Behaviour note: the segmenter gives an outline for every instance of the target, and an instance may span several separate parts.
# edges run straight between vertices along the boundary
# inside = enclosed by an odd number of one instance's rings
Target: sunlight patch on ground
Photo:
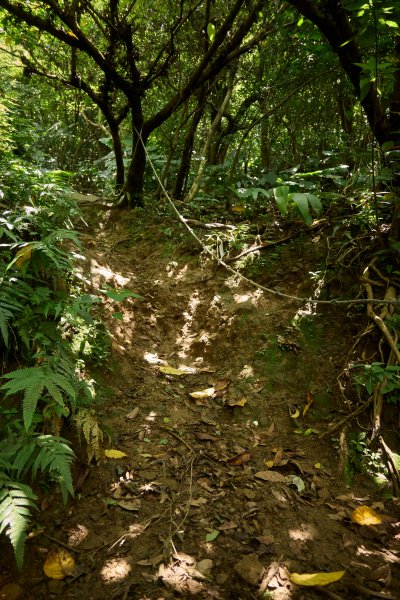
[[[188,303],[188,310],[183,313],[185,321],[180,333],[177,337],[177,344],[182,348],[178,353],[179,357],[182,358],[186,357],[189,353],[195,338],[193,334],[193,324],[195,317],[196,311],[200,303],[199,294],[196,290],[191,296]]]
[[[293,540],[302,541],[307,541],[315,539],[317,533],[315,528],[313,525],[306,523],[301,523],[299,528],[294,529],[290,529],[288,532],[289,537]]]
[[[77,546],[81,543],[87,538],[89,534],[89,530],[85,525],[77,524],[75,528],[71,529],[68,535],[68,544],[73,547]]]
[[[166,361],[162,359],[161,359],[155,354],[149,352],[145,352],[144,355],[144,360],[150,364],[159,365],[166,365]]]
[[[245,364],[239,374],[237,375],[237,379],[245,379],[250,378],[254,376],[254,370],[252,366]]]
[[[130,573],[132,568],[130,564],[124,559],[120,558],[118,559],[114,559],[107,561],[101,570],[101,576],[104,581],[112,583],[120,581],[125,579]]]
[[[263,296],[263,292],[262,291],[258,289],[251,293],[250,292],[242,294],[233,294],[233,298],[234,300],[237,304],[250,303],[254,304],[255,307],[259,301]]]

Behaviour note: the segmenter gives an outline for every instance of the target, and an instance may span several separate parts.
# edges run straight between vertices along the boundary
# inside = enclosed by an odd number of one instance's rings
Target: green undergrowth
[[[62,436],[62,431],[72,429],[87,449],[88,460],[100,458],[102,434],[96,415],[96,407],[99,401],[93,370],[106,362],[110,352],[109,336],[100,316],[102,296],[119,301],[111,289],[95,294],[85,293],[85,281],[76,268],[83,259],[79,238],[72,225],[79,215],[75,204],[68,200],[67,186],[59,174],[53,174],[53,185],[49,187],[52,176],[48,175],[31,186],[34,191],[24,203],[16,203],[12,194],[8,193],[9,179],[3,179],[3,196],[10,208],[3,210],[0,221],[0,346],[3,359],[0,393],[0,534],[5,534],[11,542],[18,566],[22,568],[27,530],[36,507],[39,479],[58,486],[64,501],[74,494],[71,469],[75,454],[70,441]]]

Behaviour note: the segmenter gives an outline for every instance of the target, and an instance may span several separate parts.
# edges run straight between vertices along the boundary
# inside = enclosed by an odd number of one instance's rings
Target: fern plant
[[[74,495],[71,471],[71,466],[75,455],[65,439],[50,435],[29,433],[21,435],[8,437],[0,443],[0,534],[4,532],[9,538],[14,549],[17,565],[21,568],[23,563],[24,549],[26,534],[35,505],[36,496],[29,485],[21,482],[30,474],[34,480],[39,471],[58,483],[65,503],[69,494]]]
[[[13,395],[23,391],[23,403],[22,408],[24,425],[27,432],[30,427],[40,399],[47,403],[52,399],[56,406],[56,414],[63,415],[67,415],[70,411],[64,398],[68,399],[72,407],[75,407],[76,397],[76,391],[69,367],[66,361],[61,359],[55,370],[51,362],[44,362],[38,366],[18,369],[4,375],[4,379],[9,380],[2,385],[0,389],[6,392],[6,396]]]

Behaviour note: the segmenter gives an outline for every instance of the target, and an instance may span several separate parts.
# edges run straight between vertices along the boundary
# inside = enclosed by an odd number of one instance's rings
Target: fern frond
[[[102,457],[103,453],[101,446],[103,439],[103,432],[100,427],[95,415],[93,411],[82,409],[78,411],[78,412],[75,418],[75,423],[78,430],[78,435],[82,436],[82,433],[87,446],[86,453],[87,451],[87,459],[89,464],[93,458],[97,461]]]
[[[8,481],[3,478],[0,493],[0,534],[4,532],[9,538],[14,549],[15,556],[18,567],[21,569],[23,564],[24,550],[24,545],[26,537],[26,530],[29,524],[32,511],[36,506],[34,502],[36,498],[30,487],[19,482]]]
[[[42,382],[38,382],[37,384],[31,385],[25,389],[23,401],[23,418],[24,422],[25,430],[28,431],[32,423],[33,418],[36,411],[37,404],[43,393],[44,388],[44,384]]]
[[[67,500],[68,494],[74,497],[74,493],[71,470],[71,465],[75,457],[75,454],[65,439],[49,435],[38,435],[37,442],[41,448],[32,466],[32,473],[35,478],[38,470],[44,473],[49,473],[59,484],[63,496],[64,504]]]
[[[8,347],[8,322],[13,315],[11,312],[0,306],[0,331],[3,338],[4,344],[7,349]]]

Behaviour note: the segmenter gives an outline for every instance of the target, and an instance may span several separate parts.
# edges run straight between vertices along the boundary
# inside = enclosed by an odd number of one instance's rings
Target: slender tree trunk
[[[197,107],[190,123],[190,125],[186,134],[183,146],[182,156],[175,183],[174,191],[173,193],[175,198],[182,199],[185,191],[185,186],[190,166],[195,134],[200,121],[203,115],[206,97],[207,95],[205,86],[203,86],[200,91]]]
[[[146,163],[146,156],[145,147],[150,131],[144,130],[144,124],[141,100],[140,94],[131,97],[132,133],[132,140],[133,138],[131,159],[126,176],[123,192],[124,197],[121,206],[127,208],[142,207],[143,203],[144,179]]]
[[[119,128],[116,122],[112,119],[108,119],[108,124],[112,140],[116,166],[115,185],[115,191],[117,195],[123,189],[125,178],[125,171],[123,157],[123,151],[122,144],[119,132]]]

